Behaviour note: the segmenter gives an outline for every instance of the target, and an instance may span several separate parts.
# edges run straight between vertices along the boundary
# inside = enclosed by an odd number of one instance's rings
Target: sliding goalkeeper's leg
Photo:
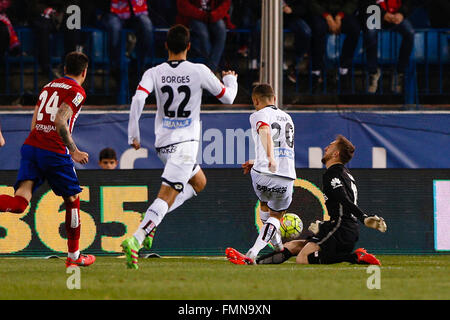
[[[288,260],[293,256],[296,256],[306,244],[306,240],[294,240],[284,244],[284,249],[281,251],[275,251],[257,258],[256,261],[257,264],[280,264]]]

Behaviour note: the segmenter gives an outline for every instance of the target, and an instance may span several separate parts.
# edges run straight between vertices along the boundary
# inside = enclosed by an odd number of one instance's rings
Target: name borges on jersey
[[[161,83],[164,84],[171,84],[175,83],[180,84],[185,84],[190,83],[190,77],[189,75],[183,76],[167,76],[163,75],[162,77],[161,75]]]

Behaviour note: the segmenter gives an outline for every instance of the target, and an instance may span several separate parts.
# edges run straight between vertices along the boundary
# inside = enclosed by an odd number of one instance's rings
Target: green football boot
[[[154,228],[150,234],[146,237],[143,243],[143,245],[144,249],[149,250],[151,249],[154,237],[156,230],[156,228]]]
[[[156,231],[156,228],[154,228],[150,234],[146,237],[143,243],[143,248],[147,250],[150,250],[152,246],[154,235]],[[144,220],[145,214],[147,213],[142,213],[141,216],[141,221]]]
[[[138,241],[137,240],[133,235],[132,237],[128,238],[121,243],[122,250],[125,254],[126,258],[126,264],[128,268],[133,269],[138,269],[138,264],[137,266],[138,258],[138,251],[140,250],[140,246]]]

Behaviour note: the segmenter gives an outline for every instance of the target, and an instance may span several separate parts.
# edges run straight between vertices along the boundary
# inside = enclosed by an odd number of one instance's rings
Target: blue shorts
[[[21,149],[21,162],[16,183],[14,187],[17,190],[21,182],[26,180],[30,180],[34,181],[33,192],[47,180],[48,184],[57,196],[68,197],[79,194],[82,190],[79,184],[78,178],[76,174],[74,164],[69,154],[61,154],[28,145],[23,145]]]

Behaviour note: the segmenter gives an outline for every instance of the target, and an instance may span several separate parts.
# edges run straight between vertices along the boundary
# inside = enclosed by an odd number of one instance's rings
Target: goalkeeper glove
[[[312,233],[316,235],[319,231],[319,227],[322,222],[320,220],[316,220],[316,222],[310,224],[310,227],[309,225],[308,230],[312,232]]]
[[[375,229],[381,232],[386,232],[387,228],[387,226],[383,218],[376,215],[372,216],[371,216],[364,219],[364,223],[367,227]]]

